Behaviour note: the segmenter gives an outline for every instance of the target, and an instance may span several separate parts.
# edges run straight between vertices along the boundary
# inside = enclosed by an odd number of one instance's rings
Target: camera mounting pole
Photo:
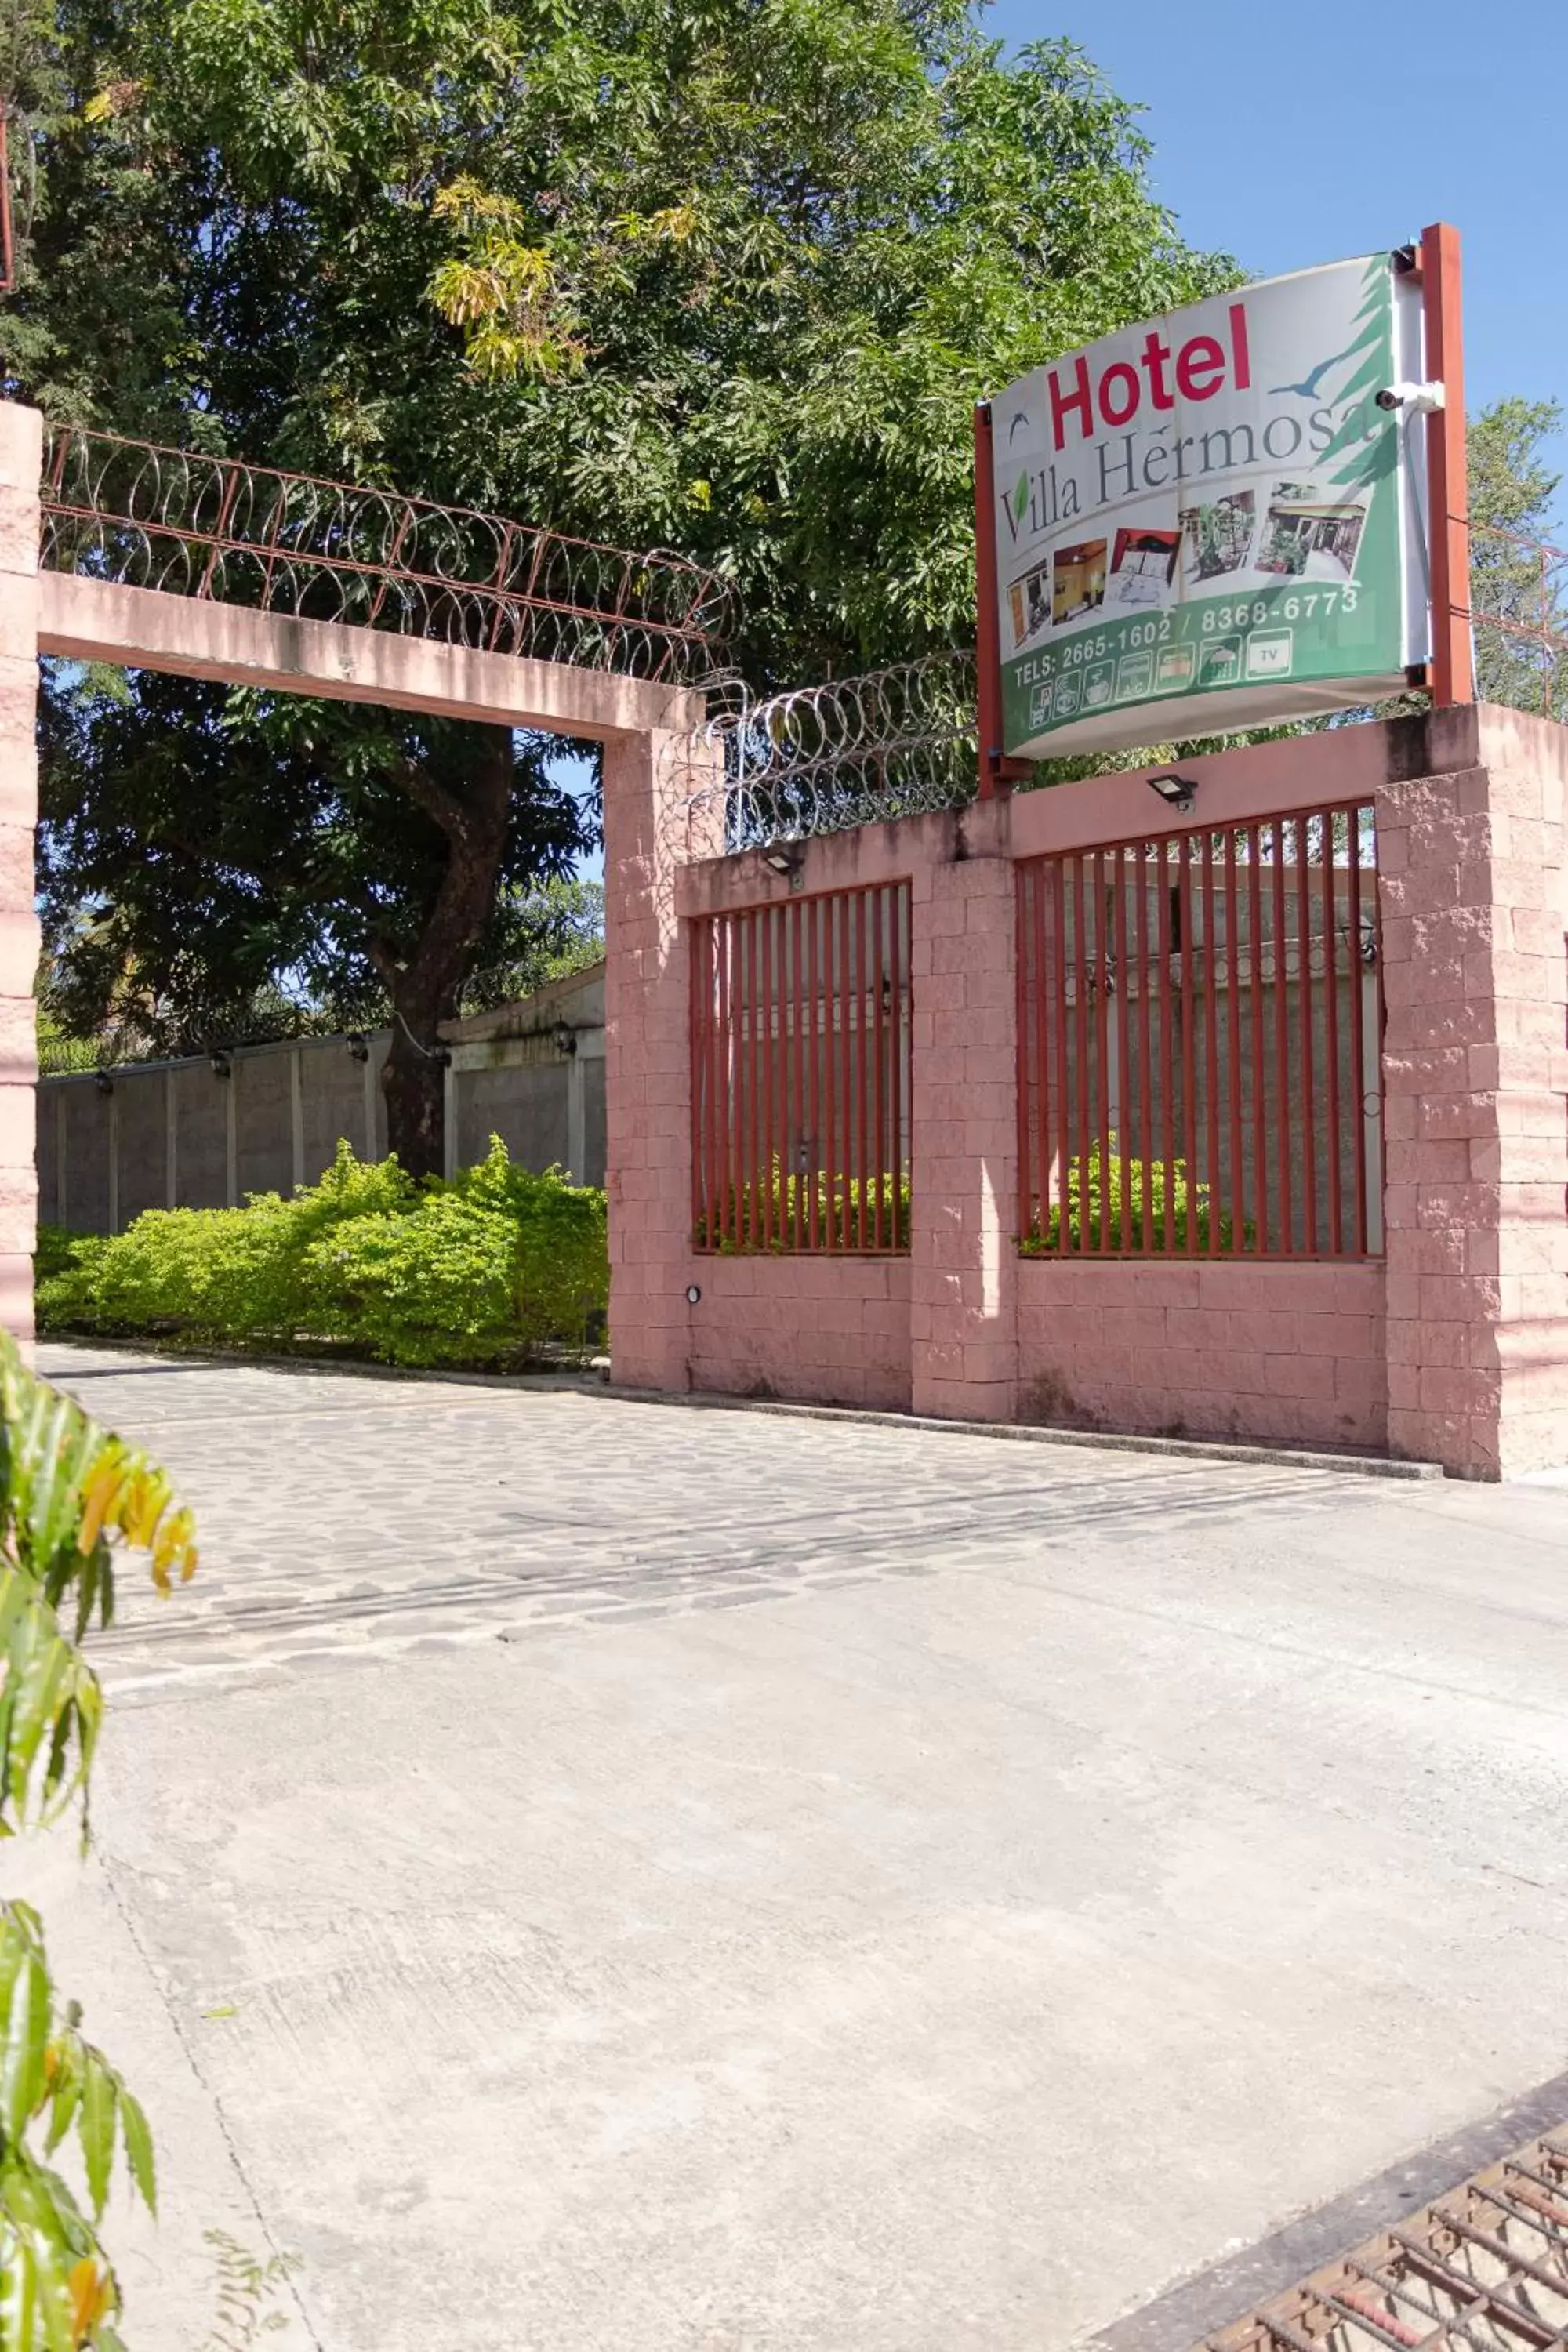
[[[1429,681],[1433,703],[1439,708],[1475,700],[1471,628],[1468,503],[1463,380],[1460,238],[1456,227],[1438,222],[1423,230],[1417,263],[1424,309],[1426,376],[1443,387],[1443,404],[1426,410],[1432,648]]]

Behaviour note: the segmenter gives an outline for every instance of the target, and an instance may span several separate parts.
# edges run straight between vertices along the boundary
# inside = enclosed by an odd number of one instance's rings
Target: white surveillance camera
[[[1403,383],[1382,388],[1375,395],[1375,404],[1384,411],[1390,412],[1407,406],[1415,413],[1423,415],[1444,409],[1446,403],[1445,386],[1440,383]]]

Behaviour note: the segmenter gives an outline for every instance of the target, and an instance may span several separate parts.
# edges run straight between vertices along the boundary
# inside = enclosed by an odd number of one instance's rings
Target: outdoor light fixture
[[[688,1285],[686,1292],[686,1297],[689,1305],[695,1306],[700,1302],[701,1293],[700,1286],[695,1284]]]
[[[363,1033],[350,1033],[347,1040],[351,1059],[356,1063],[363,1064],[367,1062],[369,1057],[369,1045],[367,1038]]]
[[[102,1096],[111,1096],[114,1090],[113,1080],[108,1072],[100,1069],[95,1075],[94,1082],[96,1090]]]
[[[552,1033],[552,1040],[556,1051],[563,1056],[574,1056],[577,1051],[577,1034],[569,1024],[563,1021],[556,1024]]]
[[[226,1051],[220,1050],[213,1053],[210,1057],[211,1066],[215,1076],[221,1079],[229,1079],[232,1074],[232,1065],[230,1056]]]
[[[793,887],[802,871],[805,861],[805,849],[801,844],[781,839],[766,845],[760,852],[763,863],[773,873],[791,881]]]
[[[1180,811],[1187,811],[1193,807],[1197,787],[1194,781],[1172,772],[1149,777],[1149,786],[1167,804]]]

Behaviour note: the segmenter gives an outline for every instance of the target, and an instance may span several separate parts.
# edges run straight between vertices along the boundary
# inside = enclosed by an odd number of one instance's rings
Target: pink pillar
[[[39,929],[34,908],[34,839],[37,803],[36,730],[42,418],[33,410],[0,403],[0,1324],[26,1340],[33,1331],[33,1252],[36,1236],[37,1183],[35,1159],[37,1053],[33,989],[39,950]]]
[[[957,819],[960,856],[917,868],[913,881],[911,968],[914,997],[912,1071],[911,1402],[916,1414],[1012,1421],[1017,1410],[1016,1252],[1017,1207],[1016,895],[1015,868],[1007,851],[1007,802],[978,804]]]
[[[691,1309],[686,1299],[691,1225],[689,968],[686,941],[675,911],[674,872],[689,855],[709,855],[708,844],[688,850],[692,823],[687,802],[698,776],[690,740],[665,733],[637,733],[607,738],[604,753],[607,1153],[611,1282],[610,1320],[616,1381],[629,1387],[685,1390],[691,1346]],[[722,836],[722,797],[717,795],[700,824]]]
[[[1387,1014],[1384,1063],[1387,1129],[1387,1322],[1391,1451],[1441,1461],[1456,1474],[1493,1478],[1568,1462],[1568,885],[1563,835],[1568,732],[1524,715],[1488,707],[1445,722],[1474,728],[1467,767],[1380,792],[1377,810]]]

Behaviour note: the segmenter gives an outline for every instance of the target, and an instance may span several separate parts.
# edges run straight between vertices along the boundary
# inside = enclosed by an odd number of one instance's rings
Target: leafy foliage
[[[1121,1156],[1113,1132],[1108,1163],[1098,1140],[1068,1163],[1066,1250],[1146,1255],[1208,1250],[1214,1216],[1208,1187],[1190,1179],[1185,1160],[1155,1159],[1149,1162],[1147,1188],[1142,1158]],[[1062,1206],[1054,1203],[1043,1226],[1037,1216],[1019,1244],[1025,1255],[1056,1254],[1063,1249]],[[1217,1249],[1229,1255],[1237,1245],[1237,1233],[1230,1215],[1222,1213],[1213,1232]],[[1240,1246],[1248,1247],[1256,1235],[1249,1223],[1241,1228]]]
[[[958,0],[555,0],[518,9],[494,0],[68,0],[30,15],[24,104],[37,130],[42,180],[19,293],[0,316],[0,379],[54,415],[520,514],[612,544],[678,548],[735,579],[752,616],[737,659],[758,687],[862,668],[972,633],[971,407],[977,394],[1080,340],[1226,282],[1231,266],[1186,250],[1150,194],[1135,119],[1065,42],[1005,60]],[[71,975],[69,1028],[89,1035],[127,999],[163,1047],[234,1042],[269,987],[331,998],[364,1026],[389,998],[402,1018],[387,1082],[395,1147],[416,1171],[439,1167],[440,1071],[426,1051],[474,973],[507,961],[508,895],[569,874],[592,820],[548,788],[543,746],[523,746],[497,793],[483,730],[436,730],[382,711],[278,704],[185,680],[137,680],[129,697],[57,670],[46,732],[47,909]]]
[[[1498,401],[1471,421],[1467,436],[1472,525],[1471,593],[1476,620],[1478,691],[1482,698],[1562,716],[1568,710],[1568,563],[1561,558],[1543,565],[1537,546],[1552,531],[1553,504],[1562,479],[1542,461],[1542,445],[1561,428],[1563,409],[1556,401],[1531,402],[1516,397]],[[1553,635],[1557,648],[1539,637],[1533,645],[1510,632],[1486,626],[1489,614]]]
[[[191,1515],[176,1506],[166,1475],[30,1372],[8,1336],[0,1336],[0,1833],[51,1822],[79,1800],[85,1829],[88,1784],[102,1716],[101,1691],[79,1648],[92,1621],[111,1622],[115,1553],[125,1547],[146,1553],[159,1591],[195,1572],[196,1556]],[[41,1920],[29,1905],[0,1902],[0,2339],[10,2352],[121,2352],[119,2284],[97,2235],[119,2149],[133,2189],[153,2209],[157,2190],[152,2138],[142,2108],[108,2058],[82,2036],[79,2006],[59,2001],[50,1977]],[[74,2142],[87,2188],[87,2211],[48,2159],[68,2141]]]
[[[581,1349],[602,1331],[609,1291],[605,1195],[513,1165],[498,1138],[486,1160],[447,1182],[411,1180],[395,1160],[361,1163],[344,1141],[322,1180],[286,1201],[277,1194],[254,1194],[245,1209],[147,1211],[115,1238],[49,1237],[40,1252],[37,1311],[43,1328],[170,1334],[287,1350],[331,1344],[400,1366],[525,1362],[551,1344]]]
[[[911,1191],[908,1178],[885,1171],[864,1179],[817,1171],[786,1172],[775,1156],[768,1183],[744,1182],[730,1187],[718,1219],[700,1215],[693,1227],[696,1247],[714,1246],[721,1255],[785,1254],[795,1244],[791,1236],[806,1238],[815,1227],[822,1247],[853,1251],[872,1246],[879,1222],[890,1244],[896,1210],[900,1248],[909,1246]]]

